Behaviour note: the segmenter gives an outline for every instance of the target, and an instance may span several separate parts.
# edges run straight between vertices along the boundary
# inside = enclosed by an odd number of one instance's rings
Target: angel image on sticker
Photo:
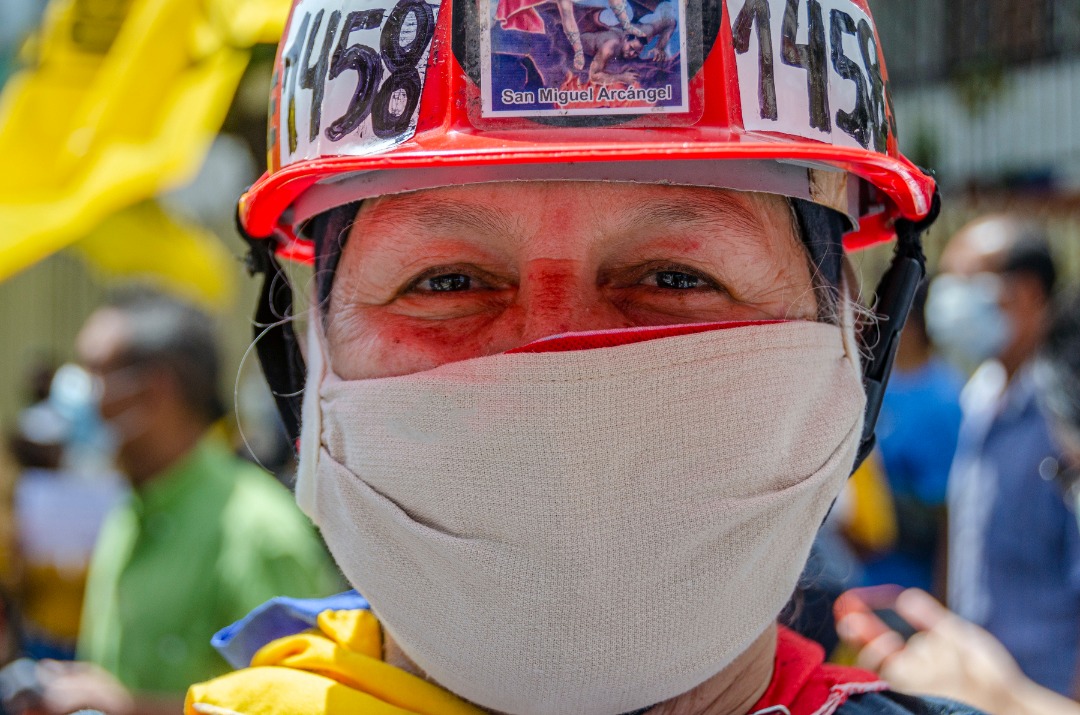
[[[553,1],[557,7],[562,28],[574,51],[573,63],[576,70],[584,69],[584,48],[574,10],[574,0],[499,0],[496,9],[496,18],[504,28],[544,34],[545,30],[541,18],[534,8],[542,2]],[[625,36],[641,38],[645,36],[644,32],[632,23],[628,8],[628,0],[608,0],[608,4],[618,21]]]
[[[480,0],[488,3],[487,21],[481,31],[481,62],[484,116],[596,115],[686,111],[687,79],[683,0]]]

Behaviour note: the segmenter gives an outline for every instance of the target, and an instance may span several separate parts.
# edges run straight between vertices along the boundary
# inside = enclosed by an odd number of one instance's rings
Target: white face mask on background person
[[[795,588],[816,531],[851,469],[861,432],[865,402],[853,329],[812,322],[787,322],[725,329],[606,348],[479,357],[400,377],[344,381],[324,365],[320,331],[312,329],[296,499],[321,530],[336,561],[404,652],[437,683],[484,707],[513,715],[616,715],[660,703],[690,690],[724,669],[769,627]]]
[[[981,273],[968,277],[946,274],[935,278],[930,285],[925,312],[928,333],[934,343],[944,354],[968,367],[973,367],[1000,354],[1011,338],[1014,330],[1009,318],[1001,309],[999,302],[1003,286],[1002,277],[991,273]]]
[[[57,435],[64,448],[61,465],[66,471],[83,476],[94,477],[114,473],[118,438],[114,427],[102,418],[100,409],[102,392],[100,381],[79,365],[68,363],[58,368],[51,383],[47,404],[48,414],[61,428],[63,434]]]

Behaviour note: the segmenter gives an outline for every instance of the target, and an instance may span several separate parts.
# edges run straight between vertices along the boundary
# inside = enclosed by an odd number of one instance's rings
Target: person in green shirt
[[[285,594],[304,597],[329,595],[341,589],[343,583],[308,520],[298,511],[288,491],[262,470],[234,456],[213,426],[225,414],[218,390],[220,363],[209,317],[193,307],[159,294],[142,291],[119,296],[89,317],[76,342],[81,362],[100,385],[100,413],[117,436],[117,463],[133,485],[131,498],[106,521],[91,563],[76,664],[50,664],[42,669],[46,704],[55,713],[89,706],[117,715],[181,711],[183,694],[190,684],[230,670],[210,644],[212,634],[272,597]]]

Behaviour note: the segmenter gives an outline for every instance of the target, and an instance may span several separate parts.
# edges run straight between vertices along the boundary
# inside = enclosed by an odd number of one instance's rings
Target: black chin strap
[[[868,352],[863,368],[863,382],[867,399],[863,432],[853,472],[859,467],[876,446],[875,428],[880,412],[883,398],[893,366],[901,332],[907,320],[919,285],[926,275],[926,259],[923,251],[921,237],[937,219],[941,209],[940,195],[935,191],[929,215],[917,222],[900,219],[895,224],[897,239],[896,251],[890,266],[878,284],[874,309],[876,318],[862,330],[861,342]]]
[[[238,231],[251,248],[245,262],[250,275],[263,274],[263,280],[253,324],[255,347],[265,377],[269,385],[285,429],[294,449],[298,449],[302,400],[306,371],[306,367],[293,326],[293,292],[288,279],[274,255],[275,241],[271,239],[252,239],[238,223]]]

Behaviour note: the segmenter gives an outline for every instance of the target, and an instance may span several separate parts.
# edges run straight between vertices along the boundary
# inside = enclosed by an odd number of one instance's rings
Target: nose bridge
[[[595,283],[595,277],[589,273],[589,269],[584,260],[539,258],[528,262],[519,289],[519,305],[524,312],[523,343],[561,333],[602,329],[616,326],[605,324],[604,311]]]

